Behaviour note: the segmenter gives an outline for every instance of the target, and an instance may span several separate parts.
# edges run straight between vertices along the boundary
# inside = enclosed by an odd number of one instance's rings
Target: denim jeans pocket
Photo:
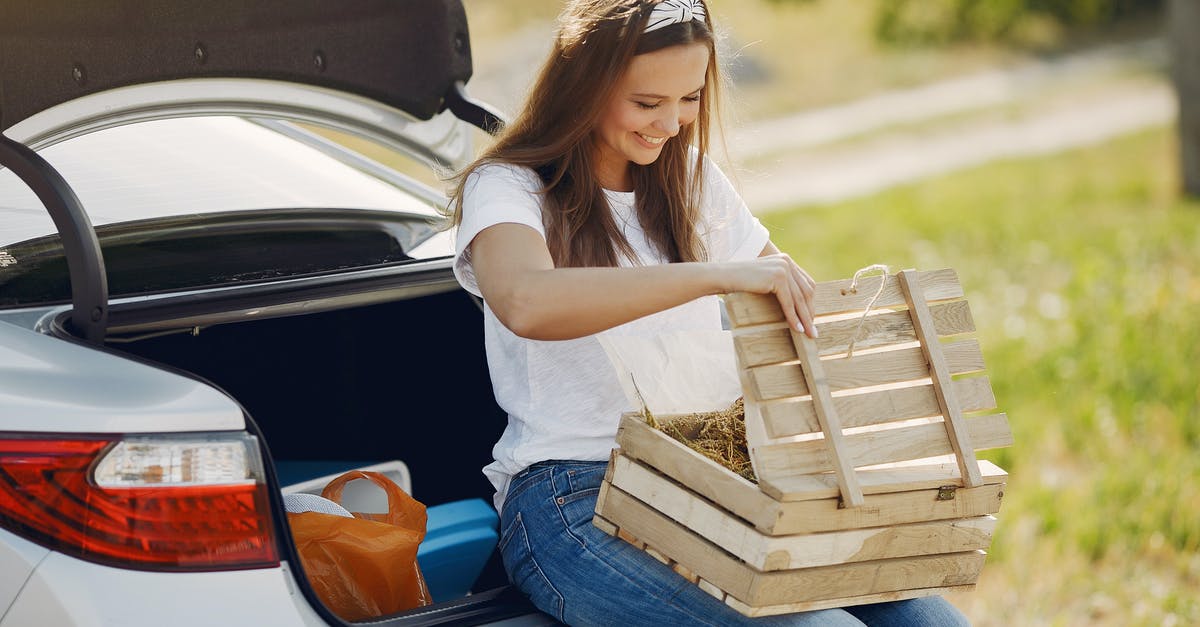
[[[537,608],[561,621],[564,619],[563,610],[564,599],[560,592],[553,586],[537,562],[531,549],[521,513],[518,511],[499,543],[499,548],[504,566],[513,584],[531,599]]]
[[[568,494],[554,500],[567,533],[586,549],[598,531],[593,525],[593,519],[600,488],[595,487]]]
[[[586,491],[590,489],[598,488],[607,470],[607,463],[588,463],[585,465],[581,465],[568,469],[566,473],[570,491],[574,493]]]

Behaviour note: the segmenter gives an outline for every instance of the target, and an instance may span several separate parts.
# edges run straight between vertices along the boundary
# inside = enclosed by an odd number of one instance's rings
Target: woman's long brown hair
[[[462,197],[469,175],[485,163],[506,163],[526,167],[538,174],[543,186],[543,219],[548,247],[556,267],[618,266],[619,255],[634,262],[637,257],[615,221],[595,172],[596,149],[593,131],[633,57],[676,45],[702,43],[709,47],[709,62],[696,120],[682,127],[676,137],[666,142],[658,159],[648,166],[630,165],[640,223],[649,240],[669,262],[705,260],[707,254],[697,231],[705,160],[709,139],[709,119],[716,105],[718,81],[715,42],[710,18],[675,24],[643,34],[655,0],[574,0],[563,10],[554,49],[542,69],[522,110],[491,147],[455,178],[451,204],[455,226],[462,222]]]

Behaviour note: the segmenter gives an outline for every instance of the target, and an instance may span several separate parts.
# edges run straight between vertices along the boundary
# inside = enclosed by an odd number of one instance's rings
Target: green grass
[[[993,164],[838,205],[800,208],[764,217],[777,242],[820,280],[847,277],[860,267],[879,262],[898,268],[957,268],[972,306],[997,399],[1008,414],[1016,442],[1012,448],[984,454],[1011,473],[997,533],[978,591],[953,598],[979,625],[1044,624],[1180,625],[1200,623],[1200,336],[1200,203],[1179,199],[1173,134],[1161,129],[1063,155]]]

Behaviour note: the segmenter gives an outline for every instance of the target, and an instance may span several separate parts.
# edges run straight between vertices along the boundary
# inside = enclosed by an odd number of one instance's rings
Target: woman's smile
[[[659,137],[654,137],[644,134],[635,132],[636,135],[652,148],[658,148],[669,138],[665,136]]]

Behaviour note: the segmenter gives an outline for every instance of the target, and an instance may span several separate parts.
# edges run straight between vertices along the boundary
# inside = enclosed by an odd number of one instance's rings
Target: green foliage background
[[[876,35],[881,41],[896,44],[941,44],[954,42],[1021,39],[1033,25],[1048,20],[1061,27],[1093,27],[1109,25],[1134,15],[1161,10],[1163,0],[879,0],[875,22]]]
[[[1011,473],[997,533],[978,591],[953,599],[978,624],[1113,624],[1125,625],[1200,624],[1200,426],[1200,203],[1179,198],[1173,134],[1162,129],[1059,155],[1002,162],[894,189],[860,200],[763,216],[777,243],[821,280],[849,277],[858,267],[885,262],[894,269],[955,267],[972,307],[995,395],[1014,430],[1015,446],[983,454]]]

